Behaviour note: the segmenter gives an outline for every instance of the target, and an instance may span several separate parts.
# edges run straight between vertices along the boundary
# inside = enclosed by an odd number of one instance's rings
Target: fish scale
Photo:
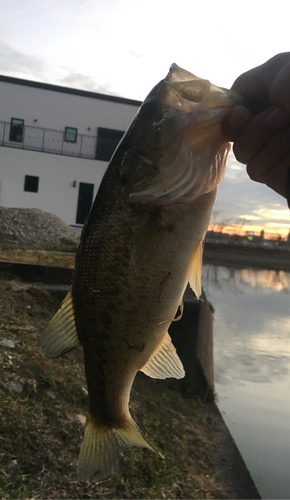
[[[236,93],[216,87],[173,64],[166,78],[154,88],[144,102],[114,154],[102,181],[87,221],[84,226],[76,258],[72,287],[61,307],[40,337],[40,346],[43,352],[52,357],[57,357],[80,345],[83,347],[89,398],[89,410],[78,462],[78,477],[86,482],[99,481],[108,476],[124,452],[133,446],[147,447],[162,456],[141,432],[129,413],[129,401],[131,388],[138,369],[153,378],[184,377],[184,369],[168,334],[168,328],[176,313],[189,282],[198,297],[201,292],[201,274],[203,243],[216,195],[217,186],[222,180],[229,145],[220,132],[220,120],[228,108],[242,101]]]

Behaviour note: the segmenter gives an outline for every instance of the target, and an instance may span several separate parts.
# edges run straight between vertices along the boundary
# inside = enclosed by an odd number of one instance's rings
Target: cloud
[[[92,77],[81,73],[71,72],[71,68],[57,65],[52,65],[43,59],[36,56],[28,55],[22,52],[16,50],[7,44],[0,41],[0,74],[27,79],[36,80],[89,91],[103,93],[111,95],[120,95],[112,90],[110,82],[101,84]]]
[[[220,220],[225,220],[230,218],[232,222],[241,217],[246,218],[248,224],[255,225],[263,225],[266,223],[273,223],[277,224],[279,219],[281,223],[281,227],[285,224],[290,225],[290,212],[287,208],[286,200],[265,185],[250,180],[246,172],[246,167],[236,161],[232,153],[229,156],[224,180],[219,188],[214,210]]]
[[[43,79],[45,72],[45,65],[44,61],[39,58],[35,56],[28,55],[14,49],[5,43],[0,41],[0,73],[23,78]]]
[[[101,84],[96,81],[93,77],[79,73],[70,73],[59,81],[61,85],[63,85],[79,89],[84,89],[84,90],[114,95],[120,95],[117,93],[112,91],[110,83],[105,83]]]

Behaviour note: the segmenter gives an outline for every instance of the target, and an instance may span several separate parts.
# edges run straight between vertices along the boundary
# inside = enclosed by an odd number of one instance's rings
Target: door
[[[77,211],[76,224],[83,224],[89,212],[92,205],[94,188],[94,184],[82,183],[80,183],[79,186],[78,204]]]

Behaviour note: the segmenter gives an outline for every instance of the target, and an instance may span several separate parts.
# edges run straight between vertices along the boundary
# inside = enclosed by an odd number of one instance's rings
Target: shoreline
[[[255,246],[232,245],[232,244],[206,242],[204,248],[203,264],[226,265],[224,266],[232,265],[239,267],[253,267],[266,269],[270,270],[290,272],[290,250],[266,248]]]

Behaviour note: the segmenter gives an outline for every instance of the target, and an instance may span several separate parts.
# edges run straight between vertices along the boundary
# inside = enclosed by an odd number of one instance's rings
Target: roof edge
[[[96,99],[107,101],[116,102],[129,105],[138,106],[142,105],[142,101],[139,101],[131,99],[110,95],[89,91],[82,90],[50,84],[12,77],[8,76],[0,75],[0,82],[12,83],[13,84],[43,89],[58,92],[81,96]]]

